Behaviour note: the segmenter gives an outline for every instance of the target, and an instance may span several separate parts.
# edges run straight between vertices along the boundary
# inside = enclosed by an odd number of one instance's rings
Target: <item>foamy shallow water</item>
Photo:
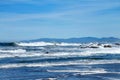
[[[120,67],[119,69],[120,63],[120,47],[118,46],[113,45],[113,47],[111,48],[105,48],[101,46],[98,47],[100,48],[82,48],[81,47],[82,44],[72,43],[51,43],[39,42],[36,42],[32,43],[18,43],[19,46],[1,46],[0,49],[0,80],[119,80],[120,78]],[[91,44],[83,44],[85,45],[87,46]],[[94,45],[96,46],[96,44],[92,44]]]

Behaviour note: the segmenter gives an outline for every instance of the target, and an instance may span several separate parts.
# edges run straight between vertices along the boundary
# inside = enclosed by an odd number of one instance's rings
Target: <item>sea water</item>
[[[0,47],[0,80],[120,80],[120,46],[112,44],[111,45],[110,43],[111,47],[104,47],[105,44],[102,44],[99,46],[93,43],[84,44],[76,43],[58,43],[38,42],[33,42],[31,43],[21,42],[19,43],[13,43],[16,45],[5,43],[3,46],[3,43]],[[92,45],[92,49],[91,47]]]

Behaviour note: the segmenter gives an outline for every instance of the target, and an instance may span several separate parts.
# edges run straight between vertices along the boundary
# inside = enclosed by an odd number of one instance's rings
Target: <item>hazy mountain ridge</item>
[[[97,37],[83,37],[79,38],[72,38],[64,39],[50,38],[43,38],[31,40],[24,41],[27,42],[37,42],[41,41],[48,42],[61,42],[74,43],[83,43],[96,42],[120,42],[120,39],[119,38],[111,37],[95,38]]]

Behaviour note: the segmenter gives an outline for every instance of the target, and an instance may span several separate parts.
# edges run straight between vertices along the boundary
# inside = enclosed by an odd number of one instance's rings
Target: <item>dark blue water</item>
[[[13,46],[1,46],[0,49],[0,80],[120,80],[120,49],[119,47],[105,48],[83,48],[85,49],[78,47],[80,46],[50,46],[44,45],[46,46],[15,46],[11,45]]]

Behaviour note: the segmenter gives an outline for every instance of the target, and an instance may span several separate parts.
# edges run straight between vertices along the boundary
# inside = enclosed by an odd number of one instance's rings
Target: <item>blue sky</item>
[[[0,41],[4,41],[21,40],[33,39],[42,38],[61,38],[80,37],[85,37],[89,36],[98,37],[109,37],[111,36],[120,38],[120,0],[0,0]]]

